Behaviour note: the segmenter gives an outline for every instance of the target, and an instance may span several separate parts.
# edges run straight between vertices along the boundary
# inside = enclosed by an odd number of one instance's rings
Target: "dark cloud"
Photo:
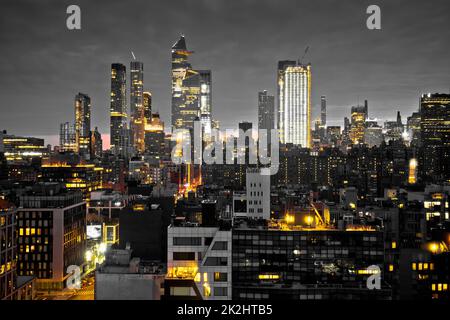
[[[181,32],[186,35],[188,47],[195,52],[191,60],[194,68],[213,69],[213,115],[226,127],[235,127],[237,122],[243,120],[256,121],[256,103],[257,91],[266,89],[275,94],[276,63],[282,59],[295,59],[301,56],[305,47],[311,46],[306,60],[313,65],[313,100],[316,111],[321,94],[327,95],[330,120],[340,122],[351,106],[359,100],[369,99],[371,116],[384,119],[395,117],[395,110],[401,110],[405,115],[417,109],[420,92],[448,92],[450,85],[450,51],[448,19],[450,4],[448,0],[421,1],[417,0],[377,1],[353,0],[346,1],[330,0],[303,1],[295,0],[209,0],[95,1],[1,0],[0,6],[0,127],[17,134],[57,135],[59,122],[73,121],[73,97],[79,91],[90,94],[93,102],[93,124],[100,127],[101,132],[108,133],[109,123],[109,71],[111,62],[121,62],[129,65],[131,50],[144,62],[145,88],[153,92],[155,108],[160,111],[167,125],[170,117],[170,48]],[[82,8],[82,31],[70,31],[65,28],[66,6],[77,3]],[[365,28],[366,9],[369,4],[378,4],[382,10],[382,30],[370,31]]]

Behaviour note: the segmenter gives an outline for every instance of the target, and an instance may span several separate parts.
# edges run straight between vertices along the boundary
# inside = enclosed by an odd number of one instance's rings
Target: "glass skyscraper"
[[[178,41],[172,46],[172,129],[193,129],[195,120],[200,117],[200,104],[199,100],[200,86],[200,81],[199,72],[193,69],[188,61],[188,57],[194,52],[187,50],[185,39],[183,34]]]
[[[311,147],[310,119],[311,115],[311,64],[305,65],[292,61],[280,61],[278,64],[278,126],[281,143],[290,143],[304,147]]]
[[[124,156],[127,152],[127,116],[126,93],[126,67],[122,64],[114,63],[111,67],[111,88],[110,121],[110,147],[115,153]]]
[[[78,153],[85,158],[90,158],[90,140],[91,132],[90,128],[91,122],[91,100],[89,96],[82,93],[78,93],[75,98],[75,139]]]
[[[133,61],[130,64],[130,112],[131,118],[130,122],[131,132],[131,142],[135,152],[139,153],[143,153],[145,149],[145,113],[144,108],[143,85],[143,62]]]

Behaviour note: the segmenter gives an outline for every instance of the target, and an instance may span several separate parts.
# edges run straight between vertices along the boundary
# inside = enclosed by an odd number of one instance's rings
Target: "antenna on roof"
[[[131,51],[132,56],[135,61],[136,59],[136,58],[133,51]]]
[[[303,56],[298,60],[298,64],[301,65],[303,61],[303,60],[307,53],[309,49],[309,47],[308,45],[305,49]]]

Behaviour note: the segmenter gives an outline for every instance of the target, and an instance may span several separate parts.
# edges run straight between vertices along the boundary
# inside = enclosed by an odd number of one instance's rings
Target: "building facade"
[[[420,135],[422,151],[420,164],[422,168],[422,176],[425,180],[429,180],[433,177],[437,181],[448,181],[450,177],[450,94],[439,94],[430,94],[422,95],[421,99],[420,112],[421,117],[420,124]]]
[[[89,96],[82,93],[80,93],[75,96],[75,135],[75,139],[77,148],[77,152],[81,155],[86,159],[90,159],[91,141],[91,100]]]
[[[125,156],[128,150],[128,143],[127,139],[128,135],[127,114],[126,81],[126,68],[123,64],[115,63],[111,65],[111,90],[110,97],[111,101],[110,106],[110,146],[115,154]]]
[[[304,65],[291,61],[280,61],[278,64],[278,127],[281,143],[290,143],[307,148],[311,147],[311,64]]]
[[[144,137],[145,133],[145,113],[143,91],[143,62],[133,61],[130,64],[130,126],[131,132],[130,136],[131,140],[131,144],[133,148],[136,153],[143,153],[145,149]]]
[[[258,130],[262,129],[266,130],[267,134],[267,145],[270,145],[271,141],[271,130],[276,128],[275,125],[275,101],[274,96],[268,94],[267,90],[258,93]]]
[[[17,211],[18,237],[18,275],[23,276],[36,276],[38,289],[62,289],[66,286],[65,282],[69,275],[67,269],[70,265],[75,265],[83,269],[84,262],[86,235],[86,204],[83,200],[81,192],[72,192],[61,189],[59,184],[37,184],[32,191],[20,197],[20,206]]]

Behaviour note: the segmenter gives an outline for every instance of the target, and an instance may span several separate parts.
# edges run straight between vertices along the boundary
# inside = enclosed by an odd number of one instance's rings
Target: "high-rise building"
[[[185,38],[183,34],[178,41],[172,46],[172,130],[179,129],[194,129],[194,122],[200,115],[200,105],[199,101],[200,83],[199,72],[193,69],[191,65],[188,61],[188,57],[194,52],[187,50]]]
[[[145,122],[146,124],[151,122],[152,116],[152,96],[151,92],[147,91],[146,91],[144,92],[143,93],[143,100],[144,112]]]
[[[128,146],[127,104],[126,97],[126,67],[122,64],[114,63],[111,67],[111,87],[110,120],[110,146],[116,155],[127,156]]]
[[[203,131],[205,135],[210,135],[212,127],[212,114],[211,116],[212,108],[212,85],[211,70],[199,70],[200,86],[200,118],[202,126]]]
[[[420,142],[420,127],[421,117],[420,112],[413,112],[411,116],[407,118],[407,122],[406,129],[408,133],[409,137],[409,140],[412,146],[418,146]]]
[[[69,122],[65,122],[60,124],[60,151],[63,152],[76,152],[77,150],[76,138],[75,129],[74,125],[70,124]]]
[[[14,207],[5,200],[0,199],[0,234],[1,238],[0,255],[0,300],[11,298],[17,286],[17,249],[16,228],[17,224],[16,221],[16,211]]]
[[[305,65],[291,61],[280,61],[278,64],[278,126],[281,143],[292,143],[295,145],[300,145],[307,148],[311,147],[311,64]]]
[[[86,241],[86,204],[82,199],[82,192],[72,192],[61,189],[58,183],[35,185],[33,189],[20,197],[20,207],[17,211],[18,229],[18,274],[22,276],[34,276],[38,279],[36,284],[39,289],[61,289],[65,287],[65,280],[68,275],[68,266],[73,265],[79,266],[83,270]]]
[[[130,64],[130,127],[131,131],[130,135],[132,147],[136,153],[143,153],[145,149],[144,134],[145,136],[145,115],[143,91],[143,62],[133,61]]]
[[[381,144],[384,140],[382,129],[382,127],[377,124],[376,120],[371,120],[367,119],[364,134],[364,143],[368,145],[370,148],[376,146],[380,146]]]
[[[159,113],[156,112],[152,114],[152,120],[146,124],[145,131],[145,150],[146,154],[157,157],[161,159],[165,153],[165,139],[164,126],[164,122],[162,122],[160,118]]]
[[[326,125],[326,96],[321,96],[321,126],[325,127]]]
[[[267,144],[271,144],[271,129],[275,129],[275,107],[274,96],[268,95],[267,90],[258,93],[258,129],[265,129],[267,133]]]
[[[82,93],[80,93],[75,96],[75,136],[77,150],[84,158],[89,159],[90,157],[90,149],[91,127],[91,100],[89,96]]]
[[[421,118],[420,125],[420,135],[422,151],[421,162],[423,178],[444,181],[448,181],[450,177],[450,94],[442,94],[436,93],[430,94],[422,95],[420,109]]]
[[[364,106],[353,106],[351,109],[351,120],[349,136],[353,144],[364,143],[365,122],[367,117],[367,108]]]
[[[100,132],[99,132],[97,127],[95,127],[95,129],[91,134],[91,155],[96,158],[100,158],[102,155],[103,147],[102,138]]]
[[[9,202],[0,198],[0,300],[33,300],[35,296],[35,280],[34,276],[18,276],[17,267],[18,267],[17,260],[18,235],[17,228],[17,209]]]
[[[261,218],[266,220],[270,220],[270,175],[261,175],[260,169],[256,168],[248,168],[246,174],[246,184],[247,206],[247,216],[253,218]]]

